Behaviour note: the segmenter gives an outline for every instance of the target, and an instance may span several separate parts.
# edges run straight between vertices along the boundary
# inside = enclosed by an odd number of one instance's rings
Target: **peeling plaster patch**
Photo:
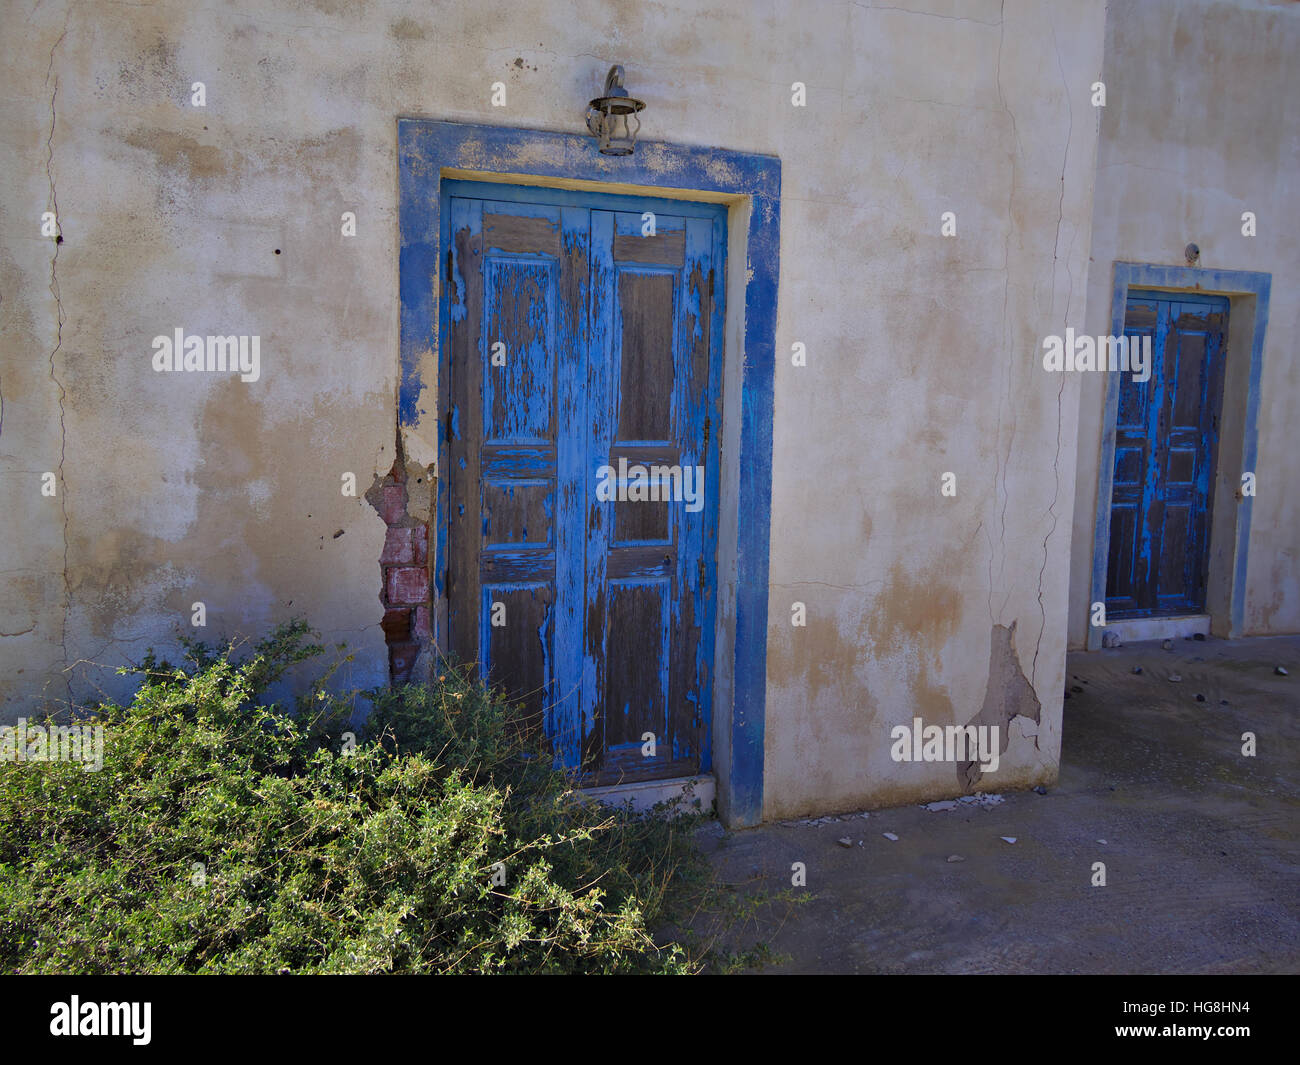
[[[414,409],[403,419],[401,428],[405,431],[419,433],[427,426],[434,429],[434,435],[437,436],[437,390],[427,382],[437,380],[437,360],[432,350],[426,347],[415,354],[413,361],[415,393]],[[436,457],[431,460],[426,456],[418,459],[427,465],[436,461]],[[435,291],[433,299],[439,299],[439,294]]]
[[[1005,754],[1010,744],[1012,723],[1017,722],[1022,735],[1031,736],[1024,723],[1029,722],[1034,726],[1032,737],[1037,748],[1037,726],[1040,721],[1041,705],[1035,691],[1023,672],[1015,647],[1014,636],[1017,622],[1013,621],[1010,627],[995,624],[992,630],[988,681],[982,709],[967,725],[998,727],[1000,754]],[[984,775],[977,761],[958,762],[956,769],[958,782],[963,789],[970,791]]]
[[[406,428],[403,433],[403,441],[405,453],[410,462],[418,464],[426,470],[429,476],[436,478],[438,471],[437,461],[438,453],[438,440],[428,441],[420,431],[423,425],[418,425],[414,428]],[[430,418],[429,425],[436,429],[437,422]]]
[[[434,500],[436,496],[436,479],[425,466],[416,461],[408,459],[405,466],[407,493],[407,514],[409,519],[427,527],[434,522]]]
[[[1019,715],[1011,722],[1011,728],[1017,736],[1030,740],[1037,746],[1037,737],[1039,733],[1039,722],[1023,715]]]

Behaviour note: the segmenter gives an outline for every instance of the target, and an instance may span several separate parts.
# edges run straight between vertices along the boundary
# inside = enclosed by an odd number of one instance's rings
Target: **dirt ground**
[[[701,834],[722,874],[743,893],[789,889],[792,862],[806,864],[808,898],[802,904],[770,906],[759,920],[731,937],[737,945],[760,938],[786,960],[763,971],[809,973],[1276,973],[1300,970],[1300,637],[1226,641],[1147,642],[1069,658],[1060,781],[1044,795],[1025,791],[941,811],[910,807],[849,813],[827,823],[774,824],[728,834],[715,823]],[[1257,735],[1257,756],[1242,756],[1242,733]],[[1105,863],[1106,887],[1092,887],[1094,862]]]

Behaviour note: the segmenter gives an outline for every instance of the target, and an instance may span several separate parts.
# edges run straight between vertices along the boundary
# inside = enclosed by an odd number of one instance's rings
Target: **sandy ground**
[[[727,834],[716,823],[700,833],[721,872],[742,892],[789,889],[793,862],[806,864],[808,897],[801,905],[770,907],[758,922],[732,937],[737,946],[759,937],[787,959],[765,972],[908,973],[1237,973],[1300,972],[1300,636],[1236,641],[1176,641],[1168,651],[1158,642],[1070,656],[1060,782],[1046,793],[1007,793],[1000,803],[962,803],[944,812],[910,807],[849,813],[827,824],[774,824]],[[1257,756],[1243,757],[1241,736],[1249,730],[1257,736]],[[1092,887],[1094,862],[1105,863],[1106,887]]]

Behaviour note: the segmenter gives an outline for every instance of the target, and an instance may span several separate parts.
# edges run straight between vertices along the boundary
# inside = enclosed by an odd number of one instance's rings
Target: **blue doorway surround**
[[[1240,474],[1255,471],[1258,456],[1257,429],[1265,336],[1268,319],[1271,275],[1266,273],[1115,262],[1111,306],[1111,336],[1123,337],[1130,290],[1153,290],[1173,296],[1224,296],[1231,304],[1227,362],[1230,379],[1224,395],[1224,439],[1236,461],[1221,457],[1218,474],[1222,487],[1240,486]],[[1231,639],[1243,633],[1252,497],[1238,492],[1234,505],[1232,490],[1221,493],[1216,510],[1225,513],[1213,521],[1214,532],[1211,591],[1212,632]],[[1103,420],[1089,605],[1106,600],[1120,387],[1120,374],[1108,374]],[[1086,649],[1095,651],[1102,646],[1103,626],[1088,625]]]
[[[779,258],[780,161],[773,157],[694,146],[639,142],[633,157],[601,156],[591,136],[407,118],[398,120],[401,338],[398,419],[402,434],[423,455],[437,454],[440,473],[447,456],[443,420],[448,364],[439,333],[443,179],[461,179],[719,203],[728,208],[729,263],[723,404],[723,523],[719,531],[717,680],[714,710],[714,762],[719,812],[726,824],[744,826],[761,822],[763,798],[769,542],[770,538],[773,389]],[[444,603],[440,559],[433,564],[435,598]],[[439,513],[438,539],[443,538],[445,516]]]

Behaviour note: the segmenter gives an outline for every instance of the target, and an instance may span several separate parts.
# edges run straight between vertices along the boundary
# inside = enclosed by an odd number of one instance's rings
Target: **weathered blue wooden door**
[[[1107,579],[1107,616],[1125,618],[1192,613],[1204,610],[1206,568],[1223,377],[1228,304],[1224,298],[1140,292],[1128,296],[1124,332],[1130,344],[1149,340],[1152,354],[1149,380],[1140,383],[1131,373],[1121,373],[1118,409]]]
[[[675,776],[709,769],[723,308],[725,209],[712,205],[444,180],[446,274],[444,316],[448,361],[445,474],[440,490],[448,649],[535,712],[555,747],[557,762],[600,782]]]

